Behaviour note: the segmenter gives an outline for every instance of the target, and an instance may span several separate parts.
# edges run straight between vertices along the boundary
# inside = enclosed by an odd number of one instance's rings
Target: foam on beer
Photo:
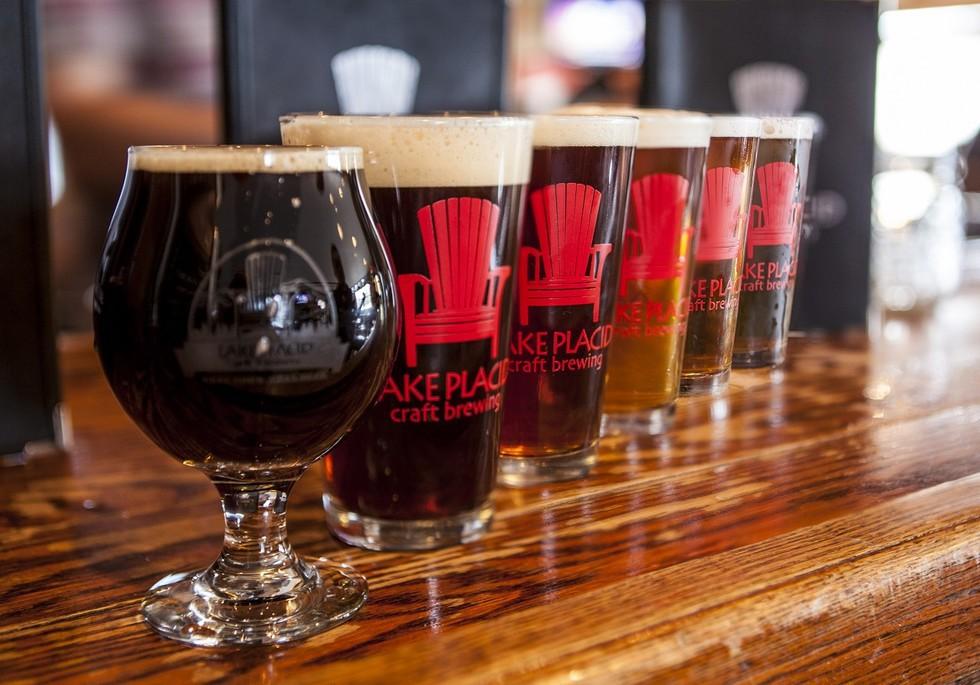
[[[762,128],[760,137],[764,139],[811,139],[813,135],[813,123],[808,117],[766,117],[762,120]]]
[[[635,117],[574,114],[551,114],[534,116],[534,147],[630,147],[636,144],[638,128],[638,121]]]
[[[711,115],[712,129],[712,137],[759,137],[761,130],[761,120],[754,117],[719,115]]]
[[[528,118],[500,116],[343,116],[316,114],[288,115],[280,119],[284,144],[357,145],[365,150],[365,173],[371,187],[471,187],[526,184],[530,174],[532,123]]]
[[[363,167],[361,149],[354,147],[345,148],[264,146],[138,146],[129,149],[130,168],[154,172],[191,173],[294,173],[330,170],[349,170]]]
[[[678,110],[638,108],[620,105],[596,104],[583,103],[570,105],[560,109],[556,113],[571,114],[589,114],[635,116],[640,120],[636,147],[643,149],[670,148],[706,148],[709,144],[712,128],[711,120],[707,115],[697,112]]]

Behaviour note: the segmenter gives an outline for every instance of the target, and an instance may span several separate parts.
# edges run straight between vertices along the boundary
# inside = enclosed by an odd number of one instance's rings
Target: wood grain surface
[[[980,682],[980,289],[973,288],[926,316],[879,321],[871,338],[793,339],[784,371],[737,372],[725,396],[681,401],[676,429],[664,437],[638,436],[604,441],[595,475],[586,481],[495,493],[497,516],[491,533],[478,543],[427,553],[374,553],[345,547],[328,537],[319,503],[320,475],[315,468],[297,485],[290,506],[291,537],[299,552],[353,564],[370,578],[371,598],[355,621],[292,647],[228,651],[185,648],[157,637],[141,624],[137,611],[143,591],[168,572],[206,566],[218,551],[222,530],[217,496],[204,477],[160,452],[127,420],[110,394],[85,337],[62,341],[65,396],[74,418],[75,444],[67,456],[37,458],[20,467],[1,469],[0,518],[0,682],[320,683],[361,684],[744,682],[935,683]]]

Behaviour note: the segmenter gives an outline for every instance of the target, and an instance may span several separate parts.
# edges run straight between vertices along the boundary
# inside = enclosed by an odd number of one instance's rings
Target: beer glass
[[[281,119],[283,140],[288,144],[358,145],[364,148],[372,200],[395,263],[401,307],[401,336],[394,365],[378,401],[355,426],[351,436],[325,459],[327,519],[334,533],[345,542],[372,549],[427,549],[473,540],[488,528],[492,514],[490,495],[497,473],[503,388],[505,383],[519,223],[530,166],[532,123],[527,118],[500,116],[349,116],[293,115]]]
[[[755,176],[755,186],[746,239],[744,263],[732,364],[736,367],[779,366],[784,359],[794,289],[812,135],[812,120],[802,117],[763,118]]]
[[[694,228],[699,216],[704,167],[712,125],[708,116],[692,112],[640,109],[632,111],[640,118],[614,320],[614,335],[610,346],[603,412],[603,431],[608,434],[639,432],[655,434],[669,429],[678,395],[693,259]]]
[[[517,292],[504,406],[499,483],[515,486],[584,477],[596,459],[606,354],[612,335],[612,321],[628,189],[637,129],[637,118],[618,116],[556,115],[535,116],[533,159],[515,282]]]
[[[392,272],[365,195],[360,149],[245,147],[132,147],[123,188],[101,259],[95,295],[95,342],[105,375],[124,410],[155,443],[183,463],[203,471],[219,492],[225,520],[224,546],[218,559],[206,570],[168,575],[151,588],[141,607],[147,624],[165,637],[202,647],[284,642],[315,634],[351,617],[366,599],[365,579],[346,568],[296,557],[286,537],[285,503],[292,486],[309,465],[332,448],[380,390],[393,357],[397,317]]]
[[[722,389],[727,383],[731,368],[743,254],[761,122],[753,117],[713,116],[711,141],[708,149],[700,226],[698,232],[694,270],[689,299],[689,310],[681,377],[681,394],[711,393]]]

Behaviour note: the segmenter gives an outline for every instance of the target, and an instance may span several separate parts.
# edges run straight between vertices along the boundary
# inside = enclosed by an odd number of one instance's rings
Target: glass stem
[[[248,486],[225,482],[214,482],[221,498],[225,522],[224,546],[218,559],[198,579],[209,590],[222,599],[232,602],[240,601],[273,600],[295,592],[316,578],[316,572],[298,559],[287,540],[286,523],[286,507],[288,495],[295,481]]]

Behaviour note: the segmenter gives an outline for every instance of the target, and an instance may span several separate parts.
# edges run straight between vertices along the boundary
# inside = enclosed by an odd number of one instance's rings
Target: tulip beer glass
[[[285,513],[287,494],[304,470],[333,447],[381,389],[393,356],[397,321],[392,272],[365,195],[360,149],[248,147],[142,147],[131,149],[125,182],[102,255],[95,295],[95,339],[100,360],[112,390],[129,416],[161,449],[208,476],[220,494],[225,520],[224,548],[216,561],[206,570],[169,575],[157,583],[142,602],[142,614],[151,627],[168,638],[203,646],[281,643],[315,634],[351,617],[366,599],[365,579],[346,568],[296,557],[286,537]]]

